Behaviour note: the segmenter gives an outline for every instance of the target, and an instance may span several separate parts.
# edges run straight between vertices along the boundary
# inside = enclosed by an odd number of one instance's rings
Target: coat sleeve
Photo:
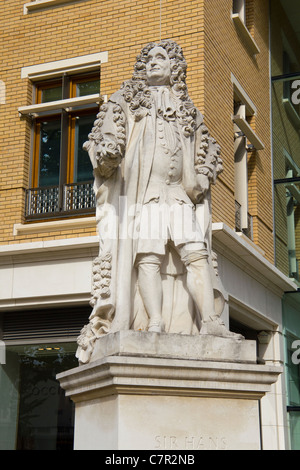
[[[210,188],[211,184],[215,184],[218,176],[223,170],[223,164],[220,156],[221,150],[215,139],[210,136],[208,129],[202,121],[196,132],[196,137],[195,160],[194,162],[197,182],[203,197]]]
[[[83,148],[88,151],[89,155],[94,171],[94,175],[103,181],[111,177],[120,163],[124,156],[125,150],[126,134],[125,127],[125,114],[119,102],[117,93],[114,93],[108,102],[103,104],[100,108],[98,115],[91,132],[89,135],[89,140],[84,144]]]

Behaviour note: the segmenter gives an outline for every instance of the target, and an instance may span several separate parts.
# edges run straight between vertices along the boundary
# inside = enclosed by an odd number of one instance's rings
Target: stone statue
[[[161,333],[170,333],[191,335],[210,334],[227,337],[234,336],[225,326],[220,317],[224,308],[224,291],[218,276],[216,258],[211,246],[211,209],[210,188],[223,168],[218,144],[210,135],[201,115],[189,97],[186,82],[187,65],[180,46],[170,40],[147,44],[138,56],[133,75],[101,108],[84,148],[88,151],[94,170],[94,188],[96,196],[96,214],[99,236],[99,256],[94,260],[93,271],[92,311],[89,324],[84,327],[78,339],[77,357],[81,363],[89,362],[96,339],[106,334],[129,329]]]

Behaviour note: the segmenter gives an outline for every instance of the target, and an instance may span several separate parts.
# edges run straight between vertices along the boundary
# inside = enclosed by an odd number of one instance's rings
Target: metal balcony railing
[[[93,189],[93,183],[89,182],[87,183],[79,183],[67,184],[60,186],[37,188],[31,188],[26,191],[26,207],[25,216],[28,218],[36,218],[48,216],[53,216],[61,214],[65,214],[74,212],[83,213],[95,208],[95,197]]]
[[[26,193],[26,209],[25,214],[28,218],[28,216],[36,215],[49,214],[59,212],[59,187],[55,185],[55,187],[35,188],[28,189]]]
[[[93,183],[75,183],[64,185],[63,189],[64,193],[63,202],[63,210],[65,211],[82,210],[96,207],[95,206],[95,197],[93,189]]]

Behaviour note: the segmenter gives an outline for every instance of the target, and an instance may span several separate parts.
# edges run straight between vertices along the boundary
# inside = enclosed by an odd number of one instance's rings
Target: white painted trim
[[[52,77],[61,74],[65,72],[70,72],[75,73],[84,70],[92,70],[100,67],[100,63],[101,64],[108,62],[108,51],[103,52],[81,56],[50,62],[28,66],[21,68],[21,79],[28,78],[31,80]]]
[[[104,98],[99,94],[95,94],[93,95],[89,95],[81,97],[78,97],[61,100],[27,106],[19,107],[18,112],[22,115],[36,114],[37,113],[61,109],[65,109],[67,111],[74,107],[81,106],[88,104],[94,104],[92,103],[99,104],[104,102]]]
[[[76,1],[77,0],[36,0],[31,2],[25,3],[23,7],[23,11],[24,15],[28,14],[29,12],[37,10],[43,8],[55,6],[62,4],[69,3]]]
[[[96,227],[96,217],[84,217],[80,218],[68,219],[60,220],[43,222],[23,224],[14,224],[13,233],[14,236],[29,234],[33,234],[45,232],[52,232],[70,229],[89,228]],[[0,256],[2,252],[2,247],[0,245]],[[28,245],[26,242],[26,246]]]
[[[234,92],[246,107],[247,110],[249,114],[254,115],[258,114],[257,113],[257,109],[253,102],[233,74],[231,72],[231,81],[233,85],[234,91]]]
[[[248,49],[252,55],[256,55],[256,54],[260,53],[260,49],[251,35],[242,18],[240,14],[235,12],[232,16],[233,23],[234,23],[239,33],[244,40]]]
[[[261,140],[259,138],[248,123],[244,118],[238,115],[236,115],[231,118],[234,122],[240,129],[245,135],[250,142],[254,147],[257,150],[263,150],[265,147]]]

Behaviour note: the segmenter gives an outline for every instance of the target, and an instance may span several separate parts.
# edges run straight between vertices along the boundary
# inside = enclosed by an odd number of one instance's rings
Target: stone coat
[[[169,115],[176,114],[176,103],[172,99],[172,92],[167,92],[165,97],[160,96],[154,103],[159,103],[147,110],[137,119],[132,112],[120,89],[111,96],[110,100],[102,107],[86,148],[94,168],[94,187],[97,203],[96,215],[100,240],[100,251],[94,267],[93,311],[90,318],[90,326],[97,337],[106,333],[129,329],[146,329],[148,318],[139,295],[134,264],[138,248],[140,219],[143,206],[151,191],[149,184],[157,140],[157,113]],[[182,170],[179,188],[180,196],[184,195],[186,202],[194,204],[200,228],[200,239],[204,240],[211,256],[211,213],[210,190],[203,192],[201,182],[206,179],[213,184],[222,169],[218,146],[209,135],[203,123],[203,116],[197,111],[196,123],[197,129],[190,135],[185,134],[181,125],[177,126],[182,154]],[[185,271],[180,260],[171,250],[162,266],[163,284],[167,293],[165,298],[169,299],[163,307],[163,314],[166,325],[166,332],[174,333],[195,334],[199,332],[199,317],[187,292],[184,282]],[[221,292],[222,288],[212,266],[212,275],[215,281],[215,291]],[[189,321],[186,321],[186,310],[190,310]],[[178,314],[173,310],[173,305],[177,305]],[[160,193],[151,196],[161,198]],[[216,296],[219,299],[223,298],[221,294]]]

